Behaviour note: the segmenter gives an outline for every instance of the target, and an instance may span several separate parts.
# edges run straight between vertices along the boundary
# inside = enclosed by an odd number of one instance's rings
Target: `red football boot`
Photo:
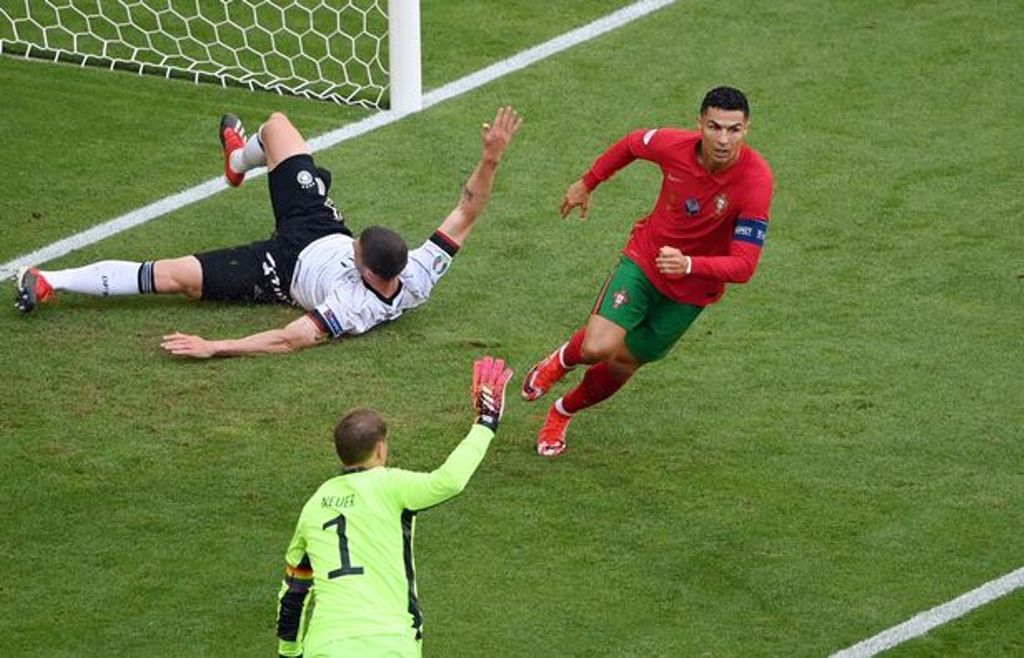
[[[16,285],[17,291],[15,305],[18,310],[23,313],[31,312],[38,304],[58,301],[58,297],[50,283],[44,278],[36,267],[21,267],[18,272],[16,278]]]
[[[553,385],[560,381],[571,369],[561,366],[560,353],[563,346],[561,346],[537,364],[529,371],[524,379],[521,393],[523,398],[528,401],[535,401],[547,393]]]
[[[231,154],[238,149],[244,148],[246,141],[244,128],[240,119],[236,115],[228,113],[222,116],[219,133],[225,157],[225,177],[230,186],[236,187],[241,185],[245,177],[245,172],[240,173],[233,170],[230,164]]]
[[[572,417],[561,413],[553,405],[549,410],[545,421],[538,434],[537,441],[537,451],[539,455],[546,457],[554,457],[560,455],[566,448],[566,432]]]

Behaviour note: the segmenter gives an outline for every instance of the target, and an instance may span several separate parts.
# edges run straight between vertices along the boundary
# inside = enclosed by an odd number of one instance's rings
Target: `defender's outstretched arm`
[[[439,231],[461,246],[468,237],[476,221],[488,203],[498,166],[505,150],[522,124],[523,118],[511,107],[502,107],[497,110],[493,123],[483,123],[481,135],[483,147],[481,160],[463,188],[462,195],[457,206],[439,227]]]
[[[295,352],[325,341],[328,337],[307,314],[281,328],[262,332],[238,339],[207,340],[195,335],[177,333],[165,336],[161,346],[171,354],[200,359],[225,356],[241,356],[263,354],[274,354]]]

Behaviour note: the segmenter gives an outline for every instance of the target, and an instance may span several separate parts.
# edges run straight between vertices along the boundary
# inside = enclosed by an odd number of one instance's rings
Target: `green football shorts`
[[[652,284],[640,267],[627,257],[623,255],[604,286],[592,311],[626,329],[625,343],[631,354],[641,363],[656,361],[667,355],[677,341],[696,319],[704,307],[677,302],[665,296]]]

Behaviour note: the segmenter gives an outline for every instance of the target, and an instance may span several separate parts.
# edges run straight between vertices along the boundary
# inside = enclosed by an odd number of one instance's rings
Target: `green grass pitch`
[[[468,375],[472,359],[487,351],[506,357],[521,374],[581,324],[633,221],[650,209],[660,179],[654,167],[638,162],[597,191],[588,221],[561,221],[556,214],[563,190],[608,145],[633,128],[692,124],[703,92],[721,82],[744,88],[753,101],[751,143],[768,157],[777,177],[771,231],[758,274],[702,316],[668,359],[641,372],[619,395],[575,420],[564,457],[546,462],[532,452],[545,404],[510,398],[505,423],[481,469],[463,496],[419,517],[417,561],[429,656],[825,656],[1024,565],[1024,257],[1020,115],[1024,7],[1006,0],[877,0],[829,4],[725,0],[717,3],[680,2],[624,28],[317,156],[335,175],[335,197],[355,228],[383,222],[417,243],[447,214],[478,155],[478,125],[504,103],[522,110],[527,123],[502,165],[490,208],[429,304],[360,338],[286,357],[187,362],[163,355],[158,337],[177,329],[219,338],[281,325],[297,315],[294,309],[195,304],[171,298],[98,299],[71,295],[31,316],[0,312],[0,441],[0,654],[12,656],[272,656],[275,600],[286,544],[304,499],[337,469],[328,435],[337,415],[358,404],[378,407],[393,424],[393,464],[422,470],[437,465],[469,428]],[[220,174],[216,121],[228,109],[252,124],[281,108],[311,136],[367,116],[360,110],[278,96],[0,57],[0,213],[3,261]],[[425,87],[433,88],[617,9],[617,1],[463,3],[423,0]],[[272,223],[263,178],[54,261],[66,267],[101,258],[149,259],[261,239]],[[1019,591],[891,652],[899,656],[1010,656],[1024,653],[1024,593]]]

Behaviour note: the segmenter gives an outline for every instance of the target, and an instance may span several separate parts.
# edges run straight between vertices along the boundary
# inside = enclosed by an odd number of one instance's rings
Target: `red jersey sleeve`
[[[745,283],[751,279],[757,266],[762,249],[760,245],[754,244],[739,240],[734,237],[730,243],[729,254],[725,256],[691,256],[692,266],[690,276],[698,276],[729,283]]]
[[[719,281],[733,283],[745,283],[751,279],[757,267],[763,246],[766,238],[773,185],[771,173],[765,165],[764,171],[759,173],[747,186],[745,198],[739,210],[732,238],[730,242],[728,256],[693,256],[690,275],[704,277]]]
[[[754,219],[768,221],[773,192],[773,178],[771,172],[766,165],[762,165],[763,168],[747,187],[745,198],[738,215],[740,219]]]
[[[583,177],[587,190],[591,191],[601,183],[613,176],[616,172],[631,163],[636,159],[657,160],[657,154],[653,144],[657,129],[652,130],[640,129],[628,134],[600,155]]]

